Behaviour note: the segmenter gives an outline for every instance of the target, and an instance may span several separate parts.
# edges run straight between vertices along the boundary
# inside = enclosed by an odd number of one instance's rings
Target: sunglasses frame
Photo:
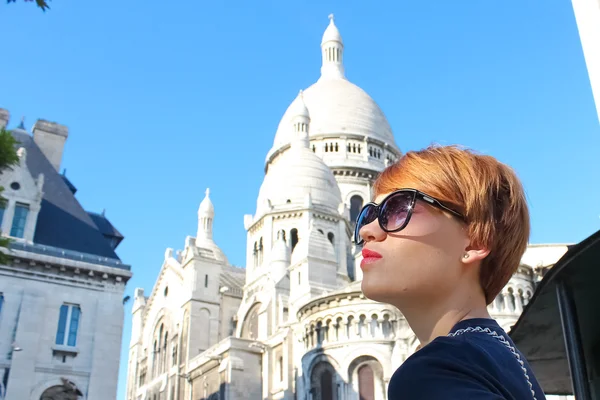
[[[361,216],[368,207],[375,207],[376,217],[380,227],[385,233],[394,233],[403,230],[409,223],[417,200],[421,200],[428,204],[433,206],[439,209],[450,213],[464,222],[465,218],[461,213],[446,206],[440,201],[429,195],[416,189],[408,188],[407,188],[394,191],[387,196],[378,204],[374,202],[370,202],[364,205],[357,217],[354,235],[354,241],[356,245],[362,245],[364,242],[360,236],[360,229],[365,226],[373,222],[373,221],[360,227],[358,226],[358,222]],[[381,214],[382,207],[390,198],[401,193],[411,193],[412,197],[406,219],[400,227],[395,229],[389,230],[382,225],[380,212]]]

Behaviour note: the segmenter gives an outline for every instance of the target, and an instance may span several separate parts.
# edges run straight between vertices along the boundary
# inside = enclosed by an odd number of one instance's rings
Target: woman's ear
[[[466,248],[461,260],[462,262],[467,264],[479,261],[480,262],[488,256],[490,252],[488,249],[483,246],[470,245]]]

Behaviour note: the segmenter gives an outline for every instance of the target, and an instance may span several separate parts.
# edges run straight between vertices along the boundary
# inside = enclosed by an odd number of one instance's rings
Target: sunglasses
[[[354,242],[358,245],[362,245],[364,242],[359,233],[361,228],[369,224],[377,219],[382,230],[388,233],[398,232],[404,229],[408,224],[411,218],[416,201],[421,200],[437,208],[448,212],[464,221],[465,219],[462,214],[444,205],[438,200],[420,191],[413,189],[401,189],[391,193],[383,199],[379,205],[373,202],[367,203],[362,209],[358,216],[355,228],[354,237]]]

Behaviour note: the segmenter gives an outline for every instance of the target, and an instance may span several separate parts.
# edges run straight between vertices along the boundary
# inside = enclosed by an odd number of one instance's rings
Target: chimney
[[[38,120],[33,127],[33,137],[34,141],[56,170],[58,172],[60,169],[65,142],[68,136],[68,129],[66,126],[44,120]]]
[[[10,114],[8,110],[0,108],[0,129],[2,128],[6,128],[10,118]]]

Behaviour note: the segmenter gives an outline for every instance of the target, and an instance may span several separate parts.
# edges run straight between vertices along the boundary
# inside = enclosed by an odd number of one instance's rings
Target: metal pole
[[[556,288],[556,293],[559,309],[568,362],[571,375],[575,398],[578,400],[591,400],[591,396],[586,367],[577,318],[576,309],[570,289],[563,280],[558,280]]]

